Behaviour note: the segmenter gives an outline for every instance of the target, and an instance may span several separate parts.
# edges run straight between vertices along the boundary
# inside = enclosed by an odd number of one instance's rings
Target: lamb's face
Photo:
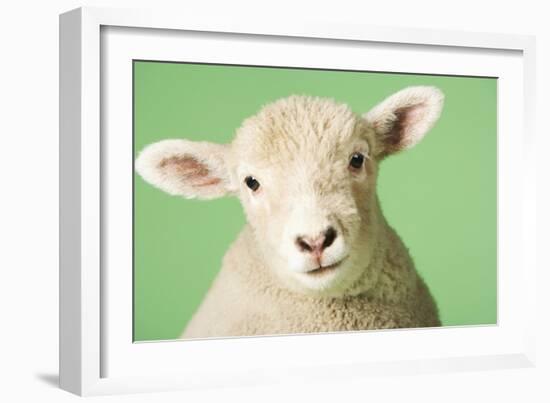
[[[376,199],[375,195],[376,163],[373,152],[375,138],[373,129],[361,118],[344,105],[339,105],[329,100],[306,97],[291,97],[267,106],[257,115],[244,122],[233,143],[233,181],[238,187],[238,193],[262,253],[270,266],[289,286],[306,291],[327,292],[344,289],[357,279],[368,262],[375,234]]]
[[[376,179],[379,161],[387,155],[416,144],[438,118],[442,104],[442,93],[431,87],[413,87],[395,94],[363,116],[356,115],[346,106],[325,99],[293,96],[264,107],[258,114],[246,120],[238,131],[232,144],[225,146],[181,140],[168,140],[148,146],[136,161],[136,168],[145,179],[169,193],[192,197],[211,198],[230,193],[240,198],[255,237],[254,248],[263,255],[268,270],[272,270],[290,287],[303,292],[336,295],[342,295],[367,270],[372,250],[377,240],[380,215],[376,195]]]

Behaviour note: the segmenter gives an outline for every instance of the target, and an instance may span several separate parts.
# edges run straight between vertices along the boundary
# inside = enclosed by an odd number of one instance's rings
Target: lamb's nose
[[[333,227],[329,227],[315,238],[304,236],[298,236],[295,241],[297,246],[299,250],[306,253],[321,254],[324,250],[332,245],[334,241],[337,237],[337,231]]]

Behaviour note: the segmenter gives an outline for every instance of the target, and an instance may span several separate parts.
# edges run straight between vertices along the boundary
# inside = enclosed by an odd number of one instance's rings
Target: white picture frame
[[[534,259],[535,215],[534,161],[528,157],[534,150],[534,39],[528,36],[389,28],[296,21],[243,20],[218,21],[152,11],[82,8],[60,15],[60,386],[78,395],[91,395],[231,385],[242,385],[314,379],[331,379],[382,373],[395,374],[533,366],[535,361],[534,328],[536,263]],[[360,50],[369,44],[385,55],[370,64],[372,70],[387,70],[394,54],[410,51],[423,53],[424,58],[411,58],[410,65],[400,65],[400,71],[477,75],[497,72],[503,83],[499,88],[499,274],[499,325],[494,326],[355,333],[207,340],[134,344],[128,336],[128,324],[132,321],[125,276],[105,270],[112,258],[124,265],[124,249],[129,221],[112,219],[105,211],[125,207],[113,205],[113,189],[123,192],[127,185],[120,181],[106,150],[129,145],[127,135],[108,135],[115,128],[121,133],[128,133],[128,80],[124,79],[128,61],[146,51],[148,58],[169,59],[186,33],[191,31],[196,41],[216,33],[210,45],[205,38],[192,60],[201,62],[200,48],[237,38],[242,48],[239,57],[236,43],[224,61],[236,56],[241,64],[274,64],[266,54],[245,49],[268,40],[274,46],[296,43],[303,47],[313,40],[337,53],[349,43]],[[377,347],[343,361],[334,347],[351,350],[368,339]],[[350,68],[351,58],[334,60],[333,68]],[[401,344],[405,336],[411,349],[389,347]],[[287,47],[285,52],[291,59],[299,56]],[[118,80],[104,80],[102,74],[114,75]],[[113,120],[110,108],[115,108],[117,118]],[[321,356],[315,353],[321,348],[328,353]],[[110,254],[117,241],[116,255]],[[507,162],[514,158],[513,170]],[[313,58],[309,63],[324,63]]]

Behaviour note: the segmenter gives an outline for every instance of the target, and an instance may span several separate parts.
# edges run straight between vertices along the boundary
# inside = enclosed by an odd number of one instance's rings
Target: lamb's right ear
[[[149,183],[172,195],[179,195],[190,198],[210,199],[220,197],[232,192],[228,163],[229,146],[205,142],[197,142],[185,140],[164,140],[148,146],[140,153],[135,163],[135,167],[138,173]]]

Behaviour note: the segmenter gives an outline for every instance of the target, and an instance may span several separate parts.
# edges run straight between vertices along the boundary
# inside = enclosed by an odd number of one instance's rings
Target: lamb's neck
[[[412,294],[416,287],[417,276],[412,259],[405,245],[395,231],[387,222],[384,216],[380,211],[377,232],[378,236],[370,260],[358,281],[350,288],[349,292],[356,295],[361,294],[382,302],[397,303]]]

